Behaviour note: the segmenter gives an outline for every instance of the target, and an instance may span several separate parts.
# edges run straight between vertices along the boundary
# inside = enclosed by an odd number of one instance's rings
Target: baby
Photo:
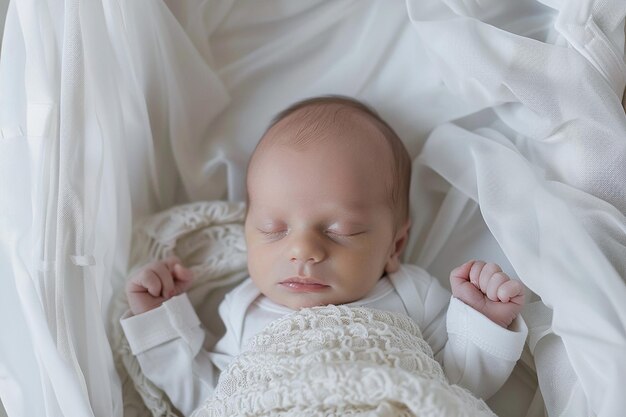
[[[192,273],[175,257],[146,265],[129,280],[126,290],[132,315],[121,320],[125,333],[145,375],[166,392],[176,407],[187,415],[213,392],[220,371],[245,347],[247,341],[272,321],[301,308],[334,304],[345,304],[405,313],[417,323],[450,382],[466,387],[482,398],[490,397],[505,382],[521,353],[527,330],[519,314],[524,302],[524,288],[518,281],[512,280],[494,263],[470,261],[452,270],[450,277],[452,295],[424,270],[416,266],[401,264],[400,257],[407,242],[410,225],[409,212],[409,190],[411,160],[403,144],[391,127],[373,111],[358,101],[342,97],[321,97],[300,102],[280,113],[261,139],[250,160],[247,174],[248,208],[245,223],[249,278],[227,294],[219,309],[227,333],[214,346],[204,333],[185,293],[192,281]]]

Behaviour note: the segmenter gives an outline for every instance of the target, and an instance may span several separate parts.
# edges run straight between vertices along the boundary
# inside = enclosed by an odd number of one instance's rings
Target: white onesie
[[[213,347],[214,338],[204,330],[186,294],[174,297],[155,309],[136,316],[124,315],[121,323],[133,353],[137,358],[145,376],[166,392],[174,405],[187,416],[213,393],[220,371],[224,370],[236,355],[245,349],[247,341],[272,321],[292,312],[289,308],[277,304],[262,295],[249,278],[228,293],[219,307],[219,314],[226,327],[226,335]],[[399,271],[382,278],[364,298],[348,305],[405,313],[416,322],[441,365],[450,383],[461,385],[484,399],[489,398],[504,384],[521,354],[528,330],[522,318],[518,316],[508,329],[503,328],[454,297],[423,269],[413,265],[403,265]]]

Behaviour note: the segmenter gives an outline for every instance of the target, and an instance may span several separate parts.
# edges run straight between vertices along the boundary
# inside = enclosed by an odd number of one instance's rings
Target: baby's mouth
[[[331,287],[327,285],[320,280],[314,278],[306,277],[290,277],[280,282],[279,285],[293,292],[314,292],[325,291]]]

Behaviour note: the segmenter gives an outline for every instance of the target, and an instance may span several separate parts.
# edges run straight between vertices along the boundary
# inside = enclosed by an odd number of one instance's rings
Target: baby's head
[[[385,273],[397,271],[400,264],[399,258],[406,242],[410,225],[408,204],[411,161],[406,149],[394,131],[377,114],[361,103],[345,97],[321,97],[297,103],[278,115],[260,140],[250,160],[247,174],[248,208],[245,225],[249,272],[253,281],[265,296],[275,302],[294,309],[329,304],[342,304],[358,300],[368,293]]]

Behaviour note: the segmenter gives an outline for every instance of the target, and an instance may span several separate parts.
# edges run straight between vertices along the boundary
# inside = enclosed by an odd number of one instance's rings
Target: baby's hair
[[[390,194],[392,207],[395,213],[395,228],[401,227],[409,218],[409,192],[411,173],[411,159],[407,150],[402,141],[390,125],[380,117],[376,111],[362,102],[350,97],[335,95],[330,95],[306,99],[295,103],[279,113],[273,118],[258,145],[257,149],[268,132],[275,126],[297,112],[300,116],[299,120],[307,120],[308,124],[303,126],[294,138],[289,139],[291,144],[303,146],[318,136],[313,133],[323,128],[324,120],[329,118],[319,118],[315,116],[332,114],[332,123],[335,123],[337,114],[345,109],[365,116],[383,136],[388,144],[392,153],[393,164],[391,168],[392,178],[392,185]],[[314,124],[311,120],[318,120]]]

